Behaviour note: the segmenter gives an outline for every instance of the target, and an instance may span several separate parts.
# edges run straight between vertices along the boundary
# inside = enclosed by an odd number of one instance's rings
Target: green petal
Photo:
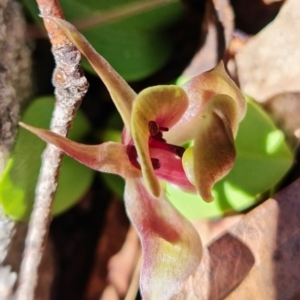
[[[158,197],[160,194],[160,185],[154,172],[149,153],[148,138],[149,140],[149,121],[155,121],[160,126],[169,128],[175,124],[180,118],[188,106],[188,99],[184,90],[180,87],[169,85],[171,86],[157,86],[145,89],[138,95],[134,103],[132,114],[131,123],[132,136],[136,147],[141,168],[144,180],[149,191],[153,196]]]
[[[52,20],[64,31],[67,36],[76,47],[87,59],[106,86],[109,91],[112,98],[122,118],[125,125],[128,130],[130,129],[130,117],[133,100],[136,98],[136,94],[126,82],[111,66],[102,56],[95,51],[95,50],[84,37],[84,36],[79,33],[75,27],[66,21],[53,17],[46,17]]]
[[[189,106],[182,118],[169,132],[164,135],[167,141],[173,144],[181,144],[194,139],[197,133],[198,129],[201,125],[202,119],[201,117],[205,110],[206,105],[215,95],[222,94],[230,95],[236,103],[238,114],[238,121],[242,120],[246,112],[246,101],[238,88],[226,72],[222,61],[217,66],[217,67],[209,71],[203,73],[189,80],[183,87],[188,95],[189,99]]]
[[[202,122],[194,142],[193,152],[190,150],[183,154],[183,165],[187,174],[188,178],[193,178],[192,182],[195,184],[201,197],[208,202],[213,200],[211,190],[215,183],[227,174],[234,165],[236,154],[234,142],[234,134],[237,130],[239,117],[236,103],[229,95],[218,95],[212,98],[207,105],[205,114]]]

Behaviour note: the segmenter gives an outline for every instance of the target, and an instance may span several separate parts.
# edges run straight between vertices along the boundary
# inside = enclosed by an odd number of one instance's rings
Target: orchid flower
[[[107,87],[124,123],[122,143],[106,142],[99,145],[85,145],[73,142],[50,131],[33,127],[22,123],[20,125],[32,132],[47,142],[56,146],[70,156],[89,167],[99,171],[117,174],[123,177],[126,182],[124,199],[127,213],[138,233],[141,241],[143,258],[140,281],[141,292],[144,299],[170,299],[184,282],[196,269],[200,262],[202,254],[202,245],[199,235],[191,223],[182,216],[170,203],[164,193],[161,179],[171,183],[188,192],[197,193],[206,201],[212,201],[211,189],[215,182],[227,174],[232,167],[235,159],[234,138],[237,132],[239,123],[245,114],[246,106],[245,101],[239,90],[227,74],[221,62],[216,68],[192,79],[182,87],[171,85],[150,87],[136,94],[102,56],[97,53],[83,36],[69,23],[61,19],[46,17],[51,21],[56,23],[88,60]],[[180,145],[192,139],[195,143],[187,149]]]

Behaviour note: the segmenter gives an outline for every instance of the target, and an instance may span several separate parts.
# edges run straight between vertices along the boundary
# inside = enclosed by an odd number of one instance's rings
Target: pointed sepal
[[[122,118],[126,128],[130,131],[130,115],[133,101],[135,100],[136,94],[127,83],[112,67],[89,43],[82,34],[80,34],[74,26],[68,22],[64,20],[58,18],[52,17],[45,17],[52,20],[66,35],[75,46],[87,59],[93,68],[102,80],[106,86]]]
[[[143,257],[140,281],[141,292],[144,300],[169,300],[178,290],[190,275],[194,273],[200,262],[202,257],[202,244],[198,233],[192,224],[181,215],[162,194],[158,199],[151,196],[145,188],[141,179],[139,180],[127,180],[125,190],[125,203],[128,214],[140,237],[143,251]]]
[[[86,145],[74,142],[51,131],[34,127],[21,122],[19,124],[24,128],[36,135],[47,143],[54,145],[71,157],[83,164],[95,170],[119,175],[125,178],[134,178],[140,176],[140,171],[133,167],[128,158],[126,151],[126,146],[115,142],[108,142],[97,145]]]

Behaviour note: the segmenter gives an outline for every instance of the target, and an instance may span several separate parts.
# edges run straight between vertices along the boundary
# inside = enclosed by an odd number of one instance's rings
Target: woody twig
[[[47,16],[62,18],[64,17],[58,0],[37,0],[41,16],[44,18],[44,24],[48,33],[52,46],[52,51],[55,59],[56,65],[53,75],[53,82],[55,89],[56,103],[51,122],[51,130],[61,135],[66,136],[73,122],[76,111],[88,89],[88,83],[82,72],[80,65],[81,56],[79,52],[71,43],[64,34]],[[57,186],[58,176],[62,157],[62,153],[55,146],[47,145],[42,157],[42,165],[36,190],[34,206],[29,225],[21,267],[16,295],[17,300],[33,300],[38,276],[38,268],[43,254],[43,250],[46,242],[48,230],[51,219],[51,209]]]

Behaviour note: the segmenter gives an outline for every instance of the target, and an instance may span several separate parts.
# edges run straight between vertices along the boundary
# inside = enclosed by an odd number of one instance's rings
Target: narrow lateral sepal
[[[57,147],[71,157],[83,164],[95,170],[119,175],[123,177],[132,178],[140,176],[140,171],[133,167],[128,158],[126,151],[126,146],[115,142],[108,142],[97,145],[85,145],[70,140],[51,131],[34,127],[21,122],[20,121],[19,125],[36,135],[43,140]]]

